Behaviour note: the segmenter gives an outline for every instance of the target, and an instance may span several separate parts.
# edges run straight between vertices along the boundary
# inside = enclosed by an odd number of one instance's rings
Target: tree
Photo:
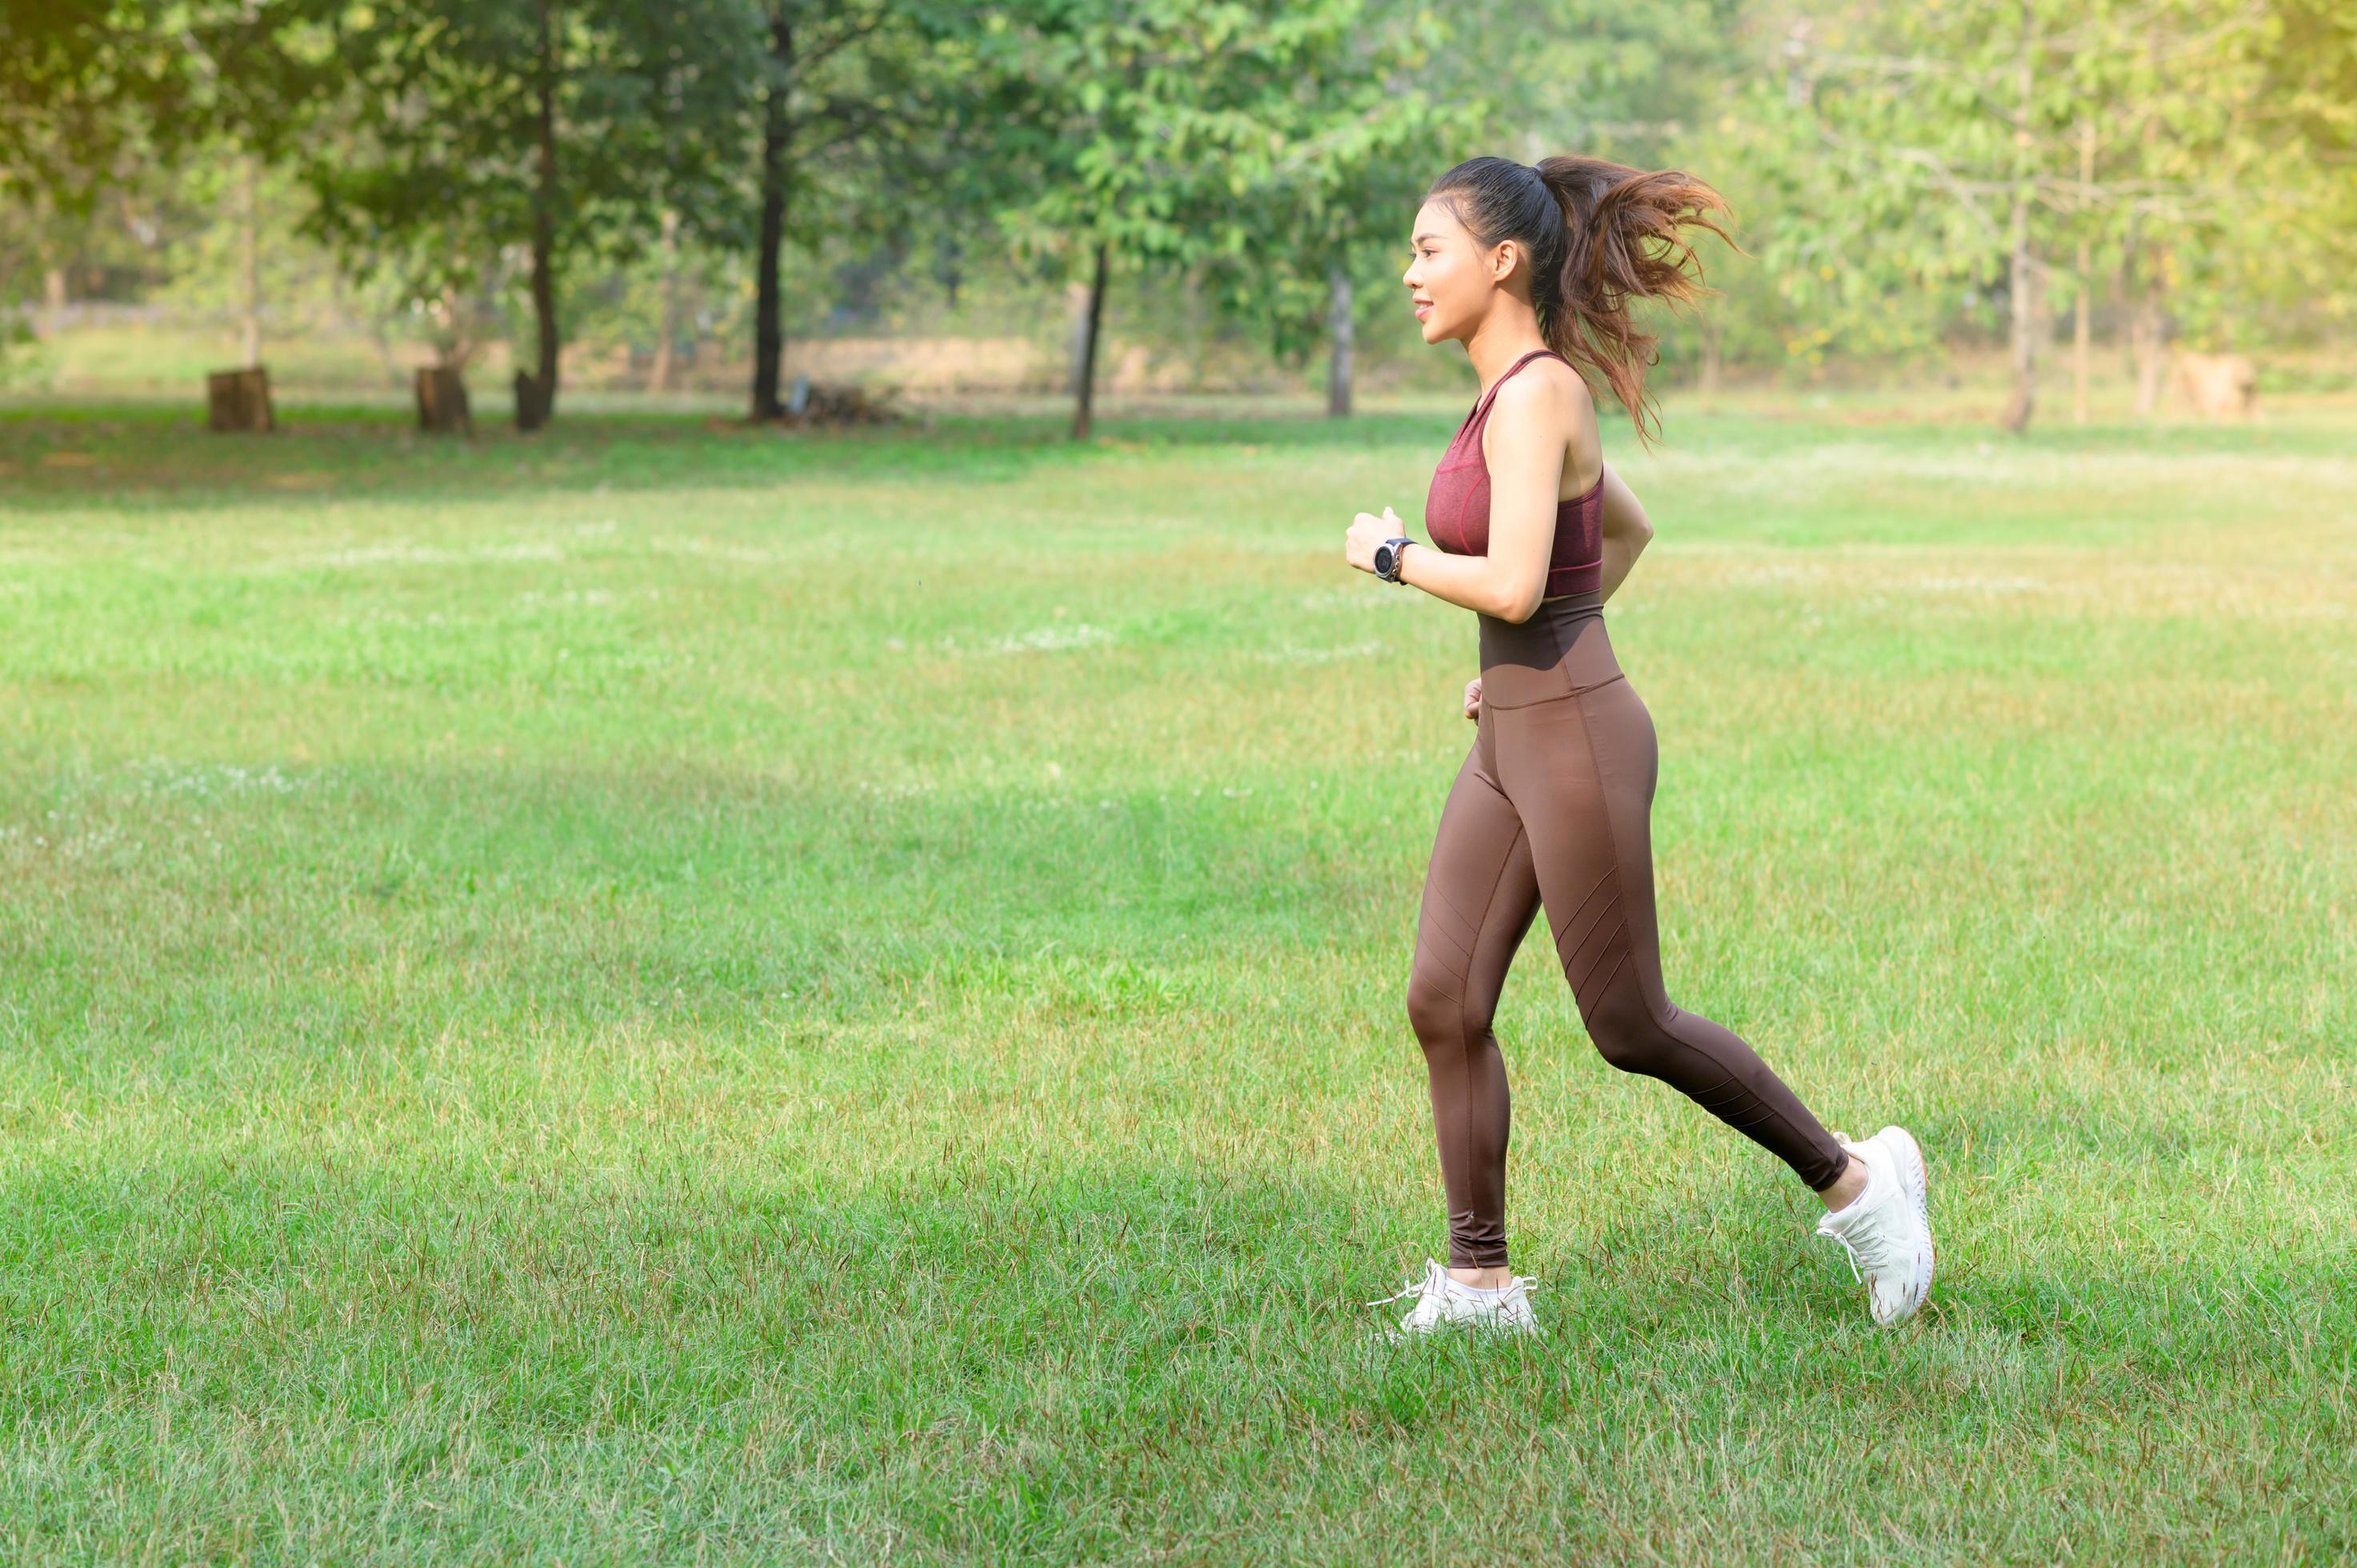
[[[2255,83],[2253,46],[2265,18],[2256,5],[2222,10],[2209,0],[1952,0],[1939,6],[1864,7],[1841,16],[1804,54],[1814,138],[1852,198],[1812,227],[1840,231],[1846,257],[1882,251],[1931,287],[1974,283],[2002,267],[2013,380],[2001,424],[2018,433],[2032,417],[2052,257],[2069,242],[2085,242],[2090,273],[2105,255],[2120,256],[2141,287],[2140,313],[2149,322],[2174,273],[2155,227],[2181,245],[2216,242],[2233,223],[2233,182],[2257,153],[2240,109]],[[2157,381],[2158,333],[2146,361]]]
[[[1328,348],[1328,413],[1336,418],[1351,413],[1360,283],[1379,279],[1390,285],[1398,320],[1405,318],[1396,274],[1404,268],[1410,223],[1424,188],[1455,158],[1441,149],[1470,147],[1497,113],[1494,99],[1475,89],[1448,94],[1424,82],[1446,52],[1452,35],[1436,15],[1417,7],[1348,1],[1295,12],[1318,23],[1297,38],[1282,104],[1265,116],[1275,136],[1237,145],[1225,168],[1244,245],[1212,252],[1200,267],[1208,295],[1224,317],[1260,327],[1281,362],[1297,361],[1321,342]]]
[[[25,335],[23,322],[12,307],[32,285],[43,288],[53,309],[64,304],[63,255],[68,237],[89,223],[94,207],[108,191],[169,144],[189,88],[189,61],[166,39],[159,23],[160,6],[130,0],[48,5],[40,0],[0,0],[0,351]]]
[[[869,238],[907,220],[914,207],[935,192],[942,160],[932,147],[953,130],[942,111],[947,84],[942,49],[971,26],[968,8],[947,0],[712,0],[706,27],[694,38],[703,91],[694,102],[704,163],[692,180],[696,195],[677,200],[683,230],[712,243],[750,252],[755,295],[751,418],[770,421],[784,413],[780,392],[785,337],[782,259],[789,242],[816,252],[828,239]]]
[[[330,117],[346,134],[302,159],[319,202],[316,226],[361,274],[397,265],[422,300],[465,299],[503,274],[502,255],[521,252],[535,333],[532,369],[516,376],[517,427],[534,431],[554,413],[563,336],[560,305],[568,257],[628,255],[645,241],[667,193],[662,175],[686,96],[677,85],[698,69],[683,46],[710,17],[700,0],[635,5],[624,0],[386,0],[372,5],[296,0],[308,5],[330,40],[309,109],[313,124]]]
[[[998,214],[1003,231],[1020,254],[1067,276],[1087,275],[1086,309],[1074,375],[1076,440],[1089,435],[1103,301],[1116,263],[1172,274],[1207,263],[1233,294],[1240,281],[1288,270],[1326,282],[1337,251],[1380,207],[1363,177],[1368,159],[1415,120],[1384,101],[1355,102],[1334,80],[1351,56],[1353,26],[1366,16],[1364,0],[1033,0],[993,11],[976,43],[980,65],[1006,103],[1002,151],[1033,192]],[[1282,199],[1318,188],[1314,158],[1321,149],[1338,157],[1340,199],[1325,203],[1322,229],[1294,251],[1258,248],[1267,238]]]
[[[0,4],[0,221],[32,233],[50,305],[64,303],[61,236],[86,225],[94,206],[215,158],[233,159],[243,166],[247,294],[245,358],[250,371],[258,363],[260,268],[257,208],[260,164],[281,147],[275,116],[262,111],[279,100],[275,73],[255,68],[270,58],[275,18],[264,19],[264,7],[231,0],[90,0],[82,5],[7,0]],[[0,269],[0,303],[5,303],[16,269]]]
[[[39,190],[64,203],[87,200],[126,150],[152,145],[156,127],[178,125],[191,87],[191,68],[167,23],[171,7],[142,0],[97,0],[76,4],[49,4],[40,0],[0,0],[0,200],[24,202]]]
[[[2343,0],[2274,0],[2255,49],[2255,78],[2236,106],[2254,155],[2233,174],[2232,219],[2224,242],[2185,262],[2192,282],[2181,309],[2193,334],[2213,341],[2266,329],[2305,342],[2357,320],[2357,16]]]

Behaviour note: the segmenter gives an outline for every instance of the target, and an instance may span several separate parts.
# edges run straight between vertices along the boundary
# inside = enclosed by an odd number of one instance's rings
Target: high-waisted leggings
[[[1511,1097],[1491,1018],[1510,964],[1541,905],[1586,1031],[1613,1067],[1664,1080],[1784,1161],[1812,1189],[1830,1187],[1849,1158],[1838,1142],[1739,1036],[1670,1002],[1660,968],[1648,823],[1657,775],[1656,734],[1649,713],[1620,668],[1605,628],[1599,594],[1593,590],[1544,602],[1521,624],[1480,615],[1482,690],[1475,737],[1443,807],[1422,899],[1406,1009],[1425,1053],[1448,1212],[1450,1266],[1486,1267],[1508,1262],[1503,1198]]]

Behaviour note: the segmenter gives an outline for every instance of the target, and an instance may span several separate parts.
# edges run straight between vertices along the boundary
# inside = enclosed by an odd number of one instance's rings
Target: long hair
[[[1701,261],[1681,230],[1698,227],[1717,234],[1739,254],[1747,254],[1709,212],[1732,213],[1717,190],[1679,170],[1645,171],[1600,158],[1555,155],[1532,166],[1494,156],[1468,159],[1438,177],[1426,195],[1446,205],[1485,248],[1512,238],[1530,254],[1532,297],[1546,343],[1574,364],[1593,367],[1631,414],[1641,439],[1650,442],[1658,432],[1658,414],[1645,387],[1645,371],[1658,360],[1657,337],[1639,329],[1629,308],[1632,297],[1649,297],[1680,307],[1719,291],[1704,285]]]

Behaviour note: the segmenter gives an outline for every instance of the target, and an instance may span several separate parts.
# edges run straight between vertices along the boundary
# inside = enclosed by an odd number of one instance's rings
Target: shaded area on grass
[[[1370,454],[1399,449],[1435,462],[1450,429],[1448,409],[1365,413],[1338,421],[1307,409],[1296,416],[1138,415],[1106,424],[1090,443],[1073,443],[1055,417],[930,411],[901,424],[833,430],[755,427],[736,419],[653,412],[573,414],[531,437],[488,424],[471,440],[421,436],[411,421],[377,406],[325,404],[300,410],[272,437],[228,439],[206,433],[200,410],[127,403],[63,410],[36,403],[0,410],[0,501],[9,510],[75,508],[102,498],[128,506],[312,506],[326,499],[461,500],[533,493],[788,486],[806,478],[931,480],[992,485],[1041,482],[1092,466],[1200,453],[1211,463],[1254,455]],[[2052,425],[1994,442],[1985,426],[1943,424],[1860,426],[1855,414],[1826,408],[1783,418],[1755,412],[1682,413],[1670,456],[1757,450],[1765,458],[1796,445],[1865,438],[1886,450],[1997,458],[2029,454],[2258,454],[2346,456],[2346,424],[2320,418],[2259,427],[2164,424]],[[1617,410],[1605,415],[1607,449],[1624,468],[1645,460]]]

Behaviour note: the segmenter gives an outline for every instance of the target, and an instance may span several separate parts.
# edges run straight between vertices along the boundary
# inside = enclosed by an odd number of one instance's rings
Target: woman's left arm
[[[1650,521],[1638,498],[1608,461],[1602,466],[1603,488],[1600,525],[1601,540],[1600,599],[1608,600],[1631,570],[1638,557],[1654,535]]]

